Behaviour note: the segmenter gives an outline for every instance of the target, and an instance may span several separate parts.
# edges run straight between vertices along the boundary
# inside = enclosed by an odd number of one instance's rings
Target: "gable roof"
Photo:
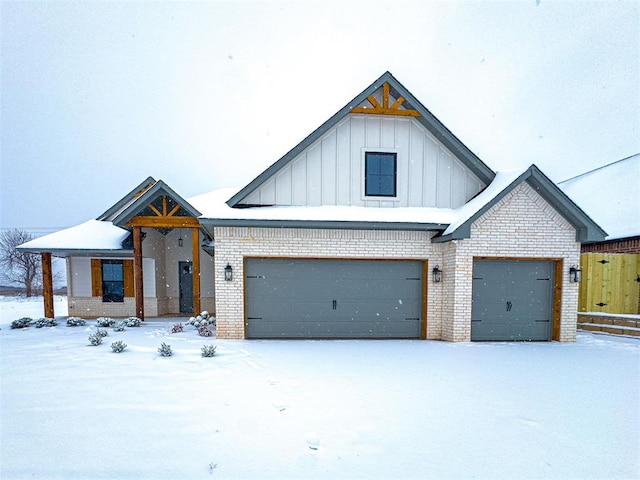
[[[579,207],[556,185],[538,169],[537,165],[532,165],[523,172],[505,172],[498,175],[492,184],[476,197],[458,209],[457,220],[451,223],[441,236],[436,237],[431,241],[442,242],[470,237],[471,225],[481,216],[517,186],[523,182],[527,182],[546,201],[572,225],[576,228],[576,241],[584,243],[604,240],[606,232]]]
[[[640,236],[640,211],[638,200],[638,194],[640,190],[640,153],[611,163],[558,183],[559,187],[571,198],[575,201],[608,232],[607,240],[612,240]]]
[[[119,210],[113,213],[111,220],[115,226],[125,226],[132,218],[142,213],[153,201],[162,196],[168,197],[181,207],[182,212],[177,212],[177,215],[186,215],[197,218],[202,214],[161,180],[159,180],[135,196]]]
[[[362,92],[281,158],[264,171],[250,183],[228,200],[227,204],[231,207],[235,207],[254,191],[321,137],[354,109],[359,110],[359,106],[378,90],[388,84],[390,94],[397,98],[403,97],[402,108],[417,111],[420,115],[413,118],[421,124],[482,181],[489,185],[496,174],[472,152],[402,85],[391,73],[387,71]]]

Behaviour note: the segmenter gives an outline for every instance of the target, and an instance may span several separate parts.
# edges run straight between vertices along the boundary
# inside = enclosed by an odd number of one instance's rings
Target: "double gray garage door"
[[[422,309],[422,263],[404,261],[248,259],[245,265],[246,338],[420,338]]]

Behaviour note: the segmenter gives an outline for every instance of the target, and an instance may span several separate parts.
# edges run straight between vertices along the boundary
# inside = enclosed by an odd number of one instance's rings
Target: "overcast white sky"
[[[225,186],[243,186],[278,159],[387,70],[388,70],[493,170],[510,169],[535,163],[556,182],[640,151],[640,1],[560,2],[547,0],[451,2],[401,1],[331,2],[324,0],[287,2],[263,1],[147,2],[0,2],[1,78],[1,184],[0,227],[63,228],[96,217],[149,175],[163,180],[185,198]]]

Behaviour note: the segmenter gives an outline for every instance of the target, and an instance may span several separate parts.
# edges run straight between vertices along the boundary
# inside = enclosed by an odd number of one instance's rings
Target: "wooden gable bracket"
[[[190,216],[174,216],[180,210],[181,206],[177,204],[168,212],[168,207],[167,196],[162,196],[162,212],[152,204],[148,205],[149,209],[156,215],[150,216],[138,216],[131,219],[126,225],[133,227],[177,228],[184,227],[200,227],[198,219]]]
[[[418,117],[422,115],[418,111],[409,109],[401,109],[399,108],[404,101],[404,97],[400,96],[393,104],[389,105],[390,101],[389,91],[390,87],[388,81],[383,84],[382,106],[373,95],[370,95],[366,98],[372,107],[356,107],[351,110],[351,113],[370,114],[386,115],[407,116]]]

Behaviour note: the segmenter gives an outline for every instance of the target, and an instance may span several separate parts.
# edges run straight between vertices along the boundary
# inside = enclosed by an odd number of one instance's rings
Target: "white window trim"
[[[400,202],[399,182],[401,166],[402,164],[400,150],[396,148],[385,148],[365,147],[361,149],[361,177],[360,181],[361,185],[361,200],[364,201]],[[396,153],[396,195],[392,197],[390,196],[367,196],[365,188],[366,157],[366,153]]]

